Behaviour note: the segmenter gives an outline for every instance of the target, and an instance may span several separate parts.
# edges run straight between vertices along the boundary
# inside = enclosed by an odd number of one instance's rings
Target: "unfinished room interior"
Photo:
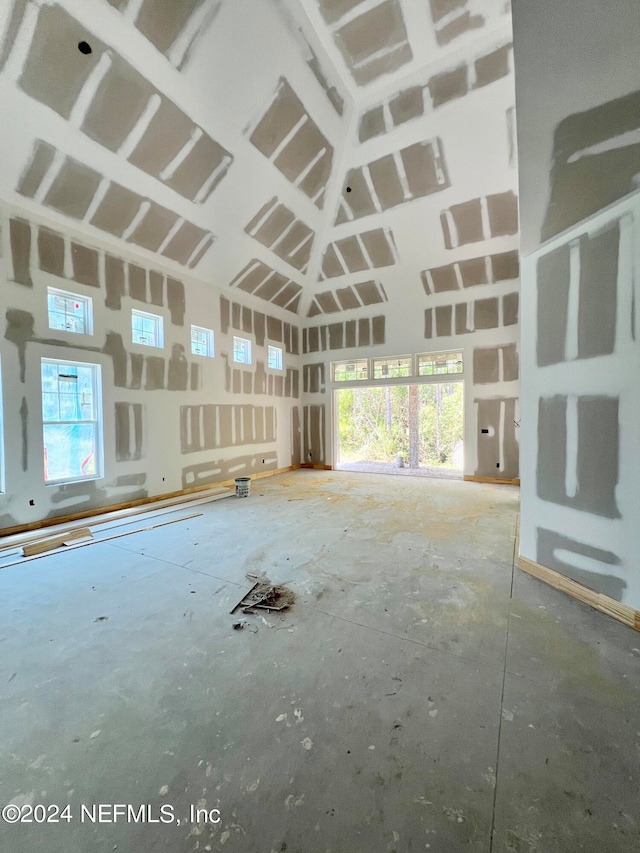
[[[0,850],[54,853],[418,853],[629,853],[640,850],[640,8],[637,0],[42,0],[0,0],[0,592]]]

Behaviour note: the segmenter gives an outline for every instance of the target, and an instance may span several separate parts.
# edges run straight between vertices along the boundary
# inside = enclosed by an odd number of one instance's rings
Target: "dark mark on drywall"
[[[20,409],[21,431],[22,455],[22,470],[26,472],[28,468],[28,405],[25,397],[23,396]]]
[[[183,391],[187,390],[188,382],[188,362],[185,356],[185,349],[183,345],[175,343],[172,347],[172,354],[169,362],[168,375],[168,390],[174,390]]]

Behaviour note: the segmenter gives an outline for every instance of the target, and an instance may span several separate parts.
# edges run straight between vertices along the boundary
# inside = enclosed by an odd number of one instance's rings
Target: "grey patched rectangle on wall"
[[[204,405],[182,406],[180,410],[181,440],[181,453],[185,454],[211,449],[262,443],[273,443],[276,439],[276,409],[272,406],[206,404]]]
[[[10,234],[11,254],[13,270],[13,280],[18,283],[30,287],[33,285],[30,270],[31,234],[31,224],[26,220],[18,218],[12,218],[10,221]]]
[[[570,278],[570,258],[568,245],[564,245],[540,257],[537,263],[537,362],[540,367],[558,363],[564,361],[568,311],[568,302]]]
[[[329,179],[333,156],[333,148],[312,119],[286,78],[281,78],[274,99],[250,135],[250,141],[264,156],[271,160],[283,175],[291,182],[295,182],[310,165],[311,167],[298,186],[309,198],[314,199],[317,206],[322,207],[322,191]],[[280,145],[302,119],[306,120],[299,124],[295,133],[280,151]]]
[[[142,459],[143,454],[143,405],[138,403],[115,402],[115,433],[116,455],[117,461],[130,461]]]
[[[580,239],[580,296],[578,314],[578,358],[587,358],[610,354],[614,351],[616,326],[617,299],[618,257],[620,235],[618,221],[593,236],[583,235]]]
[[[625,591],[627,587],[627,582],[613,573],[613,568],[620,565],[620,557],[610,551],[588,545],[554,531],[543,528],[537,528],[537,548],[536,559],[539,564],[551,569],[617,601],[623,601]],[[598,563],[602,564],[602,571],[589,570],[579,567],[584,557],[589,564]],[[607,566],[611,566],[611,573],[606,571]],[[573,562],[572,555],[576,558]]]
[[[516,398],[495,398],[497,399],[476,400],[478,425],[477,446],[477,461],[476,475],[492,478],[516,479],[519,475],[519,449],[516,437],[515,412]],[[503,425],[502,442],[500,438],[500,428],[501,420]]]
[[[39,268],[42,270],[59,277],[64,277],[64,271],[65,242],[62,235],[41,226],[38,230],[38,248]]]
[[[308,464],[325,464],[325,450],[326,408],[324,403],[319,405],[310,405],[304,406],[303,413],[304,451],[304,462]]]
[[[331,324],[327,326],[311,327],[303,330],[303,353],[310,353],[324,351],[328,349],[336,350],[346,348],[385,344],[385,317],[380,315],[372,318],[361,318],[356,327],[353,321]]]
[[[567,396],[541,397],[538,406],[537,494],[541,499],[610,518],[620,518],[615,494],[619,475],[619,441],[618,398],[602,396],[583,396],[577,398],[577,448],[567,448]],[[575,495],[567,494],[566,476],[569,460],[575,460],[575,471],[569,471],[575,481]]]
[[[313,364],[307,364],[303,366],[303,387],[304,393],[324,393],[325,389],[325,367],[324,362]]]
[[[499,382],[499,348],[494,348],[474,348],[473,355],[473,380],[474,384],[489,384]]]

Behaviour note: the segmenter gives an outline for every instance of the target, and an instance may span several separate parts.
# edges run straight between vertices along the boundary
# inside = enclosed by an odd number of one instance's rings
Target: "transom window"
[[[351,381],[364,379],[368,379],[368,361],[366,359],[357,361],[343,362],[337,362],[332,364],[332,369],[333,381]]]
[[[214,335],[213,330],[193,325],[191,327],[191,354],[209,357],[214,357]]]
[[[102,432],[100,398],[100,365],[54,361],[43,358],[41,364],[43,427],[44,477],[46,483],[67,482],[102,476]]]
[[[463,357],[462,352],[458,352],[427,354],[417,355],[418,365],[418,375],[424,376],[430,375],[454,374],[463,372]]]
[[[132,339],[133,343],[154,347],[163,348],[164,344],[163,335],[163,319],[161,316],[133,309],[132,312]]]
[[[268,368],[276,370],[283,370],[283,352],[281,348],[269,345],[268,348]]]
[[[48,287],[47,291],[48,301],[48,320],[49,328],[57,330],[81,334],[93,334],[92,309],[92,299],[78,294]]]
[[[233,358],[234,362],[251,365],[251,343],[249,340],[234,336],[233,342],[234,342]]]
[[[406,357],[388,358],[379,358],[373,359],[373,379],[384,378],[396,378],[407,377],[413,375],[413,361],[412,356],[404,356]]]

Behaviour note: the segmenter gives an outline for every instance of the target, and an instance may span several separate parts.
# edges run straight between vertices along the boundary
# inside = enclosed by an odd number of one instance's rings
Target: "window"
[[[337,382],[342,381],[348,381],[359,380],[368,378],[368,363],[366,359],[357,361],[332,363],[332,367],[333,381]]]
[[[451,353],[442,353],[418,355],[418,375],[423,376],[431,375],[454,374],[463,372],[463,359],[461,351]]]
[[[47,290],[48,294],[48,318],[49,328],[52,329],[82,334],[93,334],[92,302],[91,298],[49,287]]]
[[[386,378],[396,378],[407,377],[413,375],[413,360],[411,356],[406,357],[386,358],[378,358],[373,360],[373,379]]]
[[[213,330],[193,325],[191,327],[191,354],[209,357],[214,357],[214,335]]]
[[[248,340],[233,336],[234,346],[233,359],[235,362],[251,365],[251,342]]]
[[[163,334],[163,319],[161,316],[133,309],[132,312],[132,339],[133,343],[160,348],[164,347]]]
[[[2,389],[2,379],[1,368],[0,371],[0,493],[5,493],[5,483],[4,474],[5,470],[4,445],[3,407],[2,402],[3,402]]]
[[[283,352],[281,348],[276,347],[269,345],[268,348],[268,368],[276,370],[283,370],[283,360],[282,358]]]
[[[100,365],[52,361],[43,358],[41,365],[42,385],[44,477],[46,483],[67,482],[102,476],[102,448],[100,402]]]

